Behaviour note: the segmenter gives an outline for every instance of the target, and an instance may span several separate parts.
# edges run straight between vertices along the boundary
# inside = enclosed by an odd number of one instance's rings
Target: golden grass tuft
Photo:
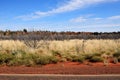
[[[72,61],[76,61],[83,62],[83,61],[88,59],[95,62],[98,61],[102,61],[101,57],[100,55],[104,54],[108,55],[112,55],[116,53],[120,53],[120,39],[116,40],[101,40],[103,39],[98,40],[96,39],[92,40],[88,40],[82,41],[84,40],[79,40],[75,39],[77,40],[73,40],[55,41],[41,41],[37,44],[40,44],[40,47],[36,49],[34,49],[30,47],[25,45],[24,42],[17,40],[1,40],[0,43],[0,55],[3,56],[3,54],[13,54],[6,57],[4,55],[4,58],[11,64],[9,65],[20,64],[18,63],[22,64],[24,61],[24,63],[28,63],[28,65],[41,64],[51,63],[52,62],[65,61],[69,60]],[[0,59],[1,60],[3,60],[2,56]],[[12,57],[16,59],[14,59],[10,58]],[[118,55],[118,59],[119,61],[119,57]],[[7,60],[11,60],[10,62]],[[34,64],[32,63],[30,62],[34,62]],[[7,61],[2,61],[5,62]],[[8,64],[7,62],[6,64]],[[37,59],[39,60],[36,60]],[[43,60],[43,63],[42,62]]]
[[[96,40],[86,40],[83,44],[83,40],[72,40],[56,41],[48,41],[49,44],[42,44],[40,48],[36,49],[33,49],[25,45],[24,42],[22,42],[18,40],[14,41],[15,40],[1,40],[0,43],[0,50],[1,52],[4,51],[2,52],[7,51],[15,51],[20,50],[30,53],[44,53],[49,55],[52,49],[53,50],[61,52],[61,54],[65,54],[67,53],[74,54],[78,54],[76,50],[78,50],[79,54],[82,53],[83,53],[83,48],[84,50],[84,54],[89,54],[98,53],[105,54],[103,53],[108,54],[112,54],[119,50],[120,50],[120,39],[118,40],[98,40],[94,39]],[[84,43],[84,47],[82,46]]]

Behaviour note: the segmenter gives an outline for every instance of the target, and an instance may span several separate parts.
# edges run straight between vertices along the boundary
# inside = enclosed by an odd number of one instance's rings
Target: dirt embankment
[[[120,74],[120,63],[116,64],[112,64],[111,62],[108,66],[104,66],[103,63],[92,63],[88,65],[83,64],[76,62],[63,62],[65,63],[50,64],[42,66],[27,67],[23,66],[16,67],[0,66],[0,74]]]

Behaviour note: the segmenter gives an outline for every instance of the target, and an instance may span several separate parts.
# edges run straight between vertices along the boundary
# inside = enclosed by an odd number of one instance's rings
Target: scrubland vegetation
[[[49,41],[45,40],[35,41],[37,40],[32,41],[30,40],[26,41],[14,40],[1,40],[0,43],[0,65],[14,66],[18,66],[23,65],[28,66],[43,65],[51,63],[55,63],[69,61],[84,63],[87,62],[102,62],[106,65],[110,61],[113,61],[113,63],[118,63],[116,62],[120,61],[120,39],[113,40],[107,39],[102,39],[96,40],[98,39],[88,40],[82,40],[74,39],[72,40],[63,40],[59,41],[55,40]],[[109,57],[109,60],[108,59]]]

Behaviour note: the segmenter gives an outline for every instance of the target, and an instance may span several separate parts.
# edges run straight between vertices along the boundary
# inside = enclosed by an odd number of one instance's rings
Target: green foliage
[[[81,62],[85,62],[83,61],[87,60],[91,62],[102,62],[103,60],[103,58],[102,58],[100,53],[89,54],[75,55],[67,54],[67,53],[63,55],[61,55],[60,51],[54,50],[52,50],[52,54],[53,54],[52,56],[46,55],[36,53],[32,54],[34,53],[25,53],[27,52],[20,50],[16,50],[18,51],[13,51],[10,53],[0,53],[0,65],[4,65],[3,64],[10,66],[18,66],[23,65],[28,66],[41,65],[45,65],[51,63],[56,63],[62,61],[64,62],[65,61]],[[117,51],[117,52],[113,54],[113,58],[114,56],[120,63],[120,51]],[[60,59],[57,57],[61,56]],[[117,62],[116,60],[115,62]]]
[[[32,61],[33,63],[32,59],[32,55],[30,54],[24,54],[19,53],[15,54],[13,59],[9,62],[9,66],[16,66],[23,65],[28,66],[32,66],[33,65]],[[16,55],[20,54],[22,56],[19,57]]]
[[[13,59],[13,55],[5,53],[6,54],[0,53],[0,64],[5,64],[3,63],[8,64],[10,61],[11,60]]]
[[[8,65],[9,66],[18,66],[23,65],[23,61],[24,60],[15,58],[9,62]]]
[[[51,63],[57,63],[58,61],[58,59],[56,57],[52,56],[39,56],[39,57],[35,59],[35,63],[38,65],[43,65]]]
[[[15,54],[11,53],[13,54],[0,54],[0,64],[5,64],[9,66],[18,66],[22,65],[29,66],[39,65],[43,65],[51,63],[57,63],[59,60],[54,56],[47,56],[38,54],[34,54],[28,53],[30,54],[26,53],[13,53]]]
[[[52,56],[49,57],[50,63],[57,63],[59,61],[56,57]]]
[[[88,60],[91,62],[102,62],[103,60],[101,57],[97,56],[92,56],[91,59]]]
[[[49,63],[49,58],[48,58],[45,56],[39,56],[38,58],[34,60],[37,65],[44,65]]]
[[[114,57],[120,57],[120,51],[118,51],[114,53],[113,56]]]
[[[85,57],[83,56],[72,56],[72,61],[75,62],[83,62],[85,59]]]
[[[93,56],[101,56],[103,54],[99,53],[94,53]]]
[[[61,55],[60,51],[55,50],[51,50],[51,51],[53,55],[54,56]]]
[[[90,61],[91,62],[102,62],[103,60],[101,57],[101,53],[96,53],[92,54],[86,54],[84,55],[86,60]]]
[[[26,52],[22,50],[17,50],[10,52],[13,54],[11,55],[22,54],[26,54]]]
[[[84,55],[86,60],[90,60],[93,56],[93,54],[86,54]]]

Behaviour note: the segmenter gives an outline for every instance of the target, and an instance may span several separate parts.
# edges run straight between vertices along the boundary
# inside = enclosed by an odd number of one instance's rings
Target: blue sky
[[[11,30],[22,30],[25,28],[29,30],[41,30],[60,31],[79,31],[94,32],[98,31],[99,32],[107,32],[120,31],[120,0],[0,0],[0,30],[6,30],[10,29]]]

